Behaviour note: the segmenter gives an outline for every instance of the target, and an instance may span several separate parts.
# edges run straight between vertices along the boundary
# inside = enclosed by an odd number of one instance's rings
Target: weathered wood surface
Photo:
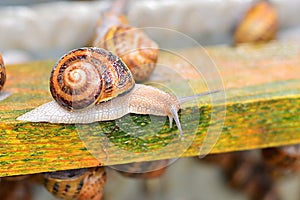
[[[205,141],[215,144],[212,149],[211,153],[225,152],[300,143],[300,45],[272,43],[266,46],[245,46],[234,48],[222,46],[207,48],[209,54],[218,67],[220,76],[223,80],[227,98],[226,103],[226,120],[222,129],[222,117],[218,119],[223,104],[211,105],[208,98],[204,98],[198,106],[194,103],[188,104],[187,108],[180,112],[186,142],[180,142],[176,126],[170,129],[166,118],[155,118],[147,116],[133,115],[128,116],[116,122],[103,122],[90,125],[65,125],[16,121],[18,116],[52,99],[48,89],[49,73],[54,62],[39,62],[7,66],[8,79],[4,89],[13,93],[10,97],[0,103],[0,176],[6,176],[96,166],[118,164],[146,160],[151,160],[199,155],[201,146],[209,151],[212,146],[206,146],[202,144],[209,126],[211,131]],[[212,90],[220,86],[213,81],[221,83],[217,73],[209,73],[209,62],[201,63],[206,77],[199,77],[186,62],[162,53],[159,61],[173,67],[181,76],[170,74],[170,68],[160,67],[148,83],[155,80],[157,86],[164,88],[167,86],[173,88],[181,96],[189,95],[182,83],[188,81],[196,93],[207,90],[207,83]],[[202,58],[200,49],[190,49],[179,52],[195,64]],[[211,110],[218,116],[214,122],[210,122]],[[223,130],[218,139],[218,128]],[[162,120],[162,124],[156,126]]]

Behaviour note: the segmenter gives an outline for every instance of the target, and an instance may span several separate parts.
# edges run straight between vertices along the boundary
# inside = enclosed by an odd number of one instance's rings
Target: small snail
[[[56,64],[51,72],[50,83],[50,91],[55,101],[44,104],[37,108],[17,118],[17,120],[36,122],[65,123],[71,124],[76,123],[91,123],[97,121],[105,121],[118,119],[129,113],[144,114],[148,114],[160,116],[168,116],[171,128],[173,118],[183,140],[183,138],[181,126],[178,115],[180,104],[195,98],[209,94],[217,91],[208,92],[199,94],[189,97],[184,97],[178,100],[173,96],[168,93],[153,87],[140,84],[135,84],[130,71],[120,58],[103,49],[94,47],[74,49],[62,57]]]
[[[0,91],[1,91],[5,83],[6,79],[6,72],[4,64],[1,53],[0,56]]]
[[[0,199],[3,200],[32,200],[34,195],[33,192],[33,186],[31,182],[27,180],[11,180],[13,179],[8,180],[7,178],[3,178],[0,183]]]
[[[275,38],[278,28],[278,18],[276,10],[271,3],[265,0],[262,0],[253,5],[247,12],[237,27],[234,34],[234,40],[235,44],[242,43],[248,43],[267,42]]]
[[[153,71],[157,62],[159,49],[158,45],[152,40],[141,30],[137,28],[133,27],[129,25],[125,16],[120,14],[127,1],[121,0],[117,0],[108,12],[104,13],[103,19],[100,19],[97,25],[94,38],[93,45],[94,46],[106,49],[114,53],[121,58],[131,71],[136,82],[140,82],[145,80],[149,78]]]
[[[293,145],[281,147],[277,147],[262,149],[262,156],[267,165],[271,167],[273,169],[274,173],[272,173],[276,176],[280,176],[282,174],[287,174],[292,172],[296,172],[300,170],[300,144],[296,145]]]
[[[96,167],[96,168],[69,170],[53,172],[44,174],[44,185],[46,189],[56,197],[61,199],[68,200],[101,200],[103,193],[103,188],[106,181],[106,173],[103,167]]]
[[[5,99],[11,95],[11,92],[3,91],[2,90],[4,85],[6,81],[6,70],[3,60],[1,53],[0,54],[0,101],[4,100]]]
[[[169,159],[164,159],[166,160],[162,160],[143,162],[138,162],[113,166],[111,166],[115,169],[121,174],[124,176],[134,178],[145,178],[149,179],[152,178],[156,178],[162,176],[166,170],[167,167],[169,163]]]

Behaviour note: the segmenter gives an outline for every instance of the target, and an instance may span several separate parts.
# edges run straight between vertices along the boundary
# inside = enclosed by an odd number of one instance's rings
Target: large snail
[[[158,45],[146,35],[146,33],[140,29],[133,27],[129,25],[125,16],[121,14],[127,2],[126,0],[116,0],[110,9],[110,10],[105,13],[104,14],[97,24],[93,44],[93,46],[103,48],[111,51],[121,58],[131,71],[136,82],[140,82],[145,80],[149,78],[153,71],[157,62],[159,49]]]
[[[46,189],[56,197],[60,199],[69,200],[100,200],[103,195],[103,188],[106,181],[106,173],[104,167],[98,167],[94,168],[84,169],[69,170],[53,172],[44,174],[44,185]]]
[[[212,93],[217,91],[208,92],[199,94],[189,97],[184,97],[178,100],[173,95],[153,87],[140,84],[135,84],[130,71],[120,58],[109,52],[103,49],[94,47],[86,47],[73,50],[62,57],[56,64],[51,72],[50,85],[50,90],[55,101],[47,103],[17,118],[19,120],[35,122],[66,123],[91,123],[97,121],[105,121],[118,119],[129,113],[146,114],[161,116],[169,116],[170,126],[172,126],[173,118],[183,140],[181,125],[178,116],[180,104],[190,100],[191,99]]]
[[[234,34],[234,40],[235,44],[244,43],[254,43],[267,42],[275,38],[278,28],[278,17],[277,12],[273,5],[269,1],[265,0],[261,0],[254,4],[246,13],[237,27]]]

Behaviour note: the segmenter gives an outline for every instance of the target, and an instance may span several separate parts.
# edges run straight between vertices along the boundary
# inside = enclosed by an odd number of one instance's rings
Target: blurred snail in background
[[[217,154],[208,155],[200,161],[206,161],[217,164],[222,167],[225,173],[225,178],[229,185],[234,188],[246,193],[251,200],[265,199],[265,200],[269,199],[271,200],[280,199],[279,194],[276,188],[273,178],[270,173],[268,173],[269,168],[264,164],[261,160],[257,159],[257,156],[254,151],[245,151],[241,152],[237,152]]]
[[[296,145],[293,145],[281,147],[274,147],[270,148],[262,149],[262,156],[265,162],[273,171],[273,175],[277,177],[278,176],[288,174],[295,172],[298,172],[300,169],[300,144]]]
[[[157,178],[163,175],[164,174],[169,163],[169,159],[164,159],[166,160],[162,160],[143,162],[138,162],[126,164],[111,166],[115,169],[121,174],[124,176],[134,178],[144,178],[148,179],[153,178]]]
[[[5,83],[6,79],[6,71],[3,60],[1,53],[0,55],[0,91],[1,91]]]
[[[56,197],[61,199],[68,200],[100,200],[103,195],[103,188],[106,181],[106,173],[103,167],[96,167],[96,168],[69,170],[53,172],[44,174],[44,185],[46,189]]]
[[[267,42],[275,38],[278,30],[278,15],[276,10],[270,2],[266,0],[261,0],[256,3],[249,9],[236,28],[234,35],[234,40],[235,44],[244,43],[254,43]]]
[[[28,182],[27,176],[14,176],[10,177],[6,177],[1,179],[0,184],[0,199],[3,200],[32,200],[34,195],[34,191],[32,185],[32,184],[29,180]]]
[[[116,0],[112,6],[111,6],[110,10],[103,14],[102,18],[98,21],[93,42],[93,46],[103,48],[108,50],[120,57],[129,68],[134,77],[135,81],[140,82],[145,80],[149,78],[153,71],[156,65],[158,58],[159,48],[157,44],[147,36],[145,32],[137,28],[130,26],[126,18],[122,13],[126,5],[128,0]]]

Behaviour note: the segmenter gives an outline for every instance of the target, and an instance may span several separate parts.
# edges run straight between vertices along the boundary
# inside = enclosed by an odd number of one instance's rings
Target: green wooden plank
[[[10,97],[0,102],[0,176],[6,176],[95,166],[119,164],[140,161],[145,161],[186,156],[195,156],[205,152],[217,153],[258,148],[300,143],[300,45],[272,43],[265,46],[243,46],[236,48],[222,46],[205,48],[218,68],[218,73],[210,69],[211,61],[205,57],[203,49],[189,49],[177,51],[187,60],[162,52],[160,56],[160,62],[171,67],[160,66],[146,84],[152,84],[163,89],[175,91],[180,97],[191,94],[186,88],[188,84],[196,93],[204,91],[212,87],[217,87],[221,77],[226,93],[226,103],[211,104],[209,96],[197,102],[186,104],[186,108],[180,112],[185,138],[184,143],[180,140],[176,126],[168,128],[168,120],[164,117],[158,117],[130,114],[116,121],[100,122],[87,125],[74,125],[39,123],[30,123],[15,120],[18,116],[42,104],[52,100],[48,87],[49,73],[54,62],[46,61],[7,66],[8,78],[5,90],[13,93]],[[195,73],[194,68],[190,67],[190,63],[202,65],[203,73],[206,77],[202,77]],[[222,109],[226,106],[226,118],[223,125]],[[213,97],[218,99],[223,95],[214,93]],[[216,117],[211,122],[211,116]]]

